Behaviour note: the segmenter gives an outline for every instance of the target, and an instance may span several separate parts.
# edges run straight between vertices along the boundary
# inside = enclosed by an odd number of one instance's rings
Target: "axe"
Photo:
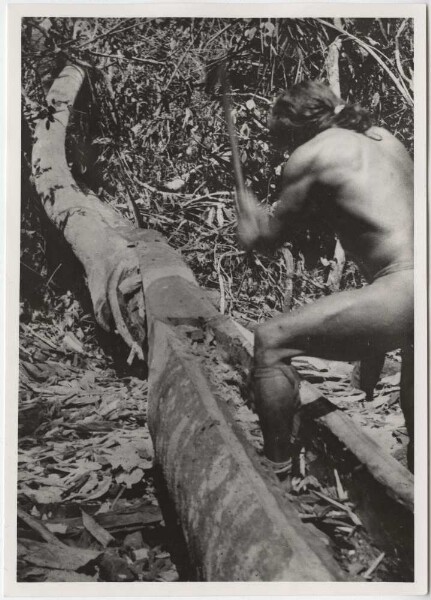
[[[246,209],[247,203],[246,188],[244,180],[239,152],[237,136],[233,122],[231,110],[232,110],[230,95],[230,89],[225,60],[211,66],[207,71],[206,84],[207,92],[219,82],[222,94],[222,104],[229,137],[232,155],[232,163],[234,174],[236,190],[235,207],[238,215]]]

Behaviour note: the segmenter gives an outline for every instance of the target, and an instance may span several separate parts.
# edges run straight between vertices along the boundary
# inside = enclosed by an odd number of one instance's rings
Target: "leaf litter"
[[[18,580],[26,581],[179,581],[179,575],[169,552],[166,529],[156,497],[153,480],[153,448],[146,420],[147,382],[135,376],[118,377],[109,360],[92,340],[91,324],[85,336],[69,330],[70,321],[57,315],[35,318],[20,326],[19,446],[18,451]],[[130,545],[130,536],[134,536],[134,544]]]

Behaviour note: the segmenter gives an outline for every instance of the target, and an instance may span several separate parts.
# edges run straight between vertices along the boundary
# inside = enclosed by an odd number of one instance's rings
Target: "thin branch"
[[[89,44],[93,43],[114,33],[119,33],[126,30],[133,28],[140,24],[140,22],[130,25],[122,29],[121,28],[125,21],[129,20],[129,19],[122,21],[109,30],[105,32],[94,38],[94,37],[84,42],[78,46],[79,50]]]
[[[236,21],[230,23],[222,29],[214,34],[207,42],[203,45],[202,50],[206,49],[214,40],[225,32],[229,29],[235,24],[236,24]]]
[[[121,60],[131,61],[141,63],[143,64],[162,65],[165,63],[152,59],[133,57],[127,57],[119,55],[115,55],[91,50],[87,50],[88,53],[99,57],[105,57],[110,59]]]
[[[399,38],[407,23],[407,19],[404,19],[396,34],[395,39],[395,58],[398,70],[401,76],[408,84],[411,90],[413,87],[413,83],[411,79],[407,77],[403,68],[401,61],[399,45]]]

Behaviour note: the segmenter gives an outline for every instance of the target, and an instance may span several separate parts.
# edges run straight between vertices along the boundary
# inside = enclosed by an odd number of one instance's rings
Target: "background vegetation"
[[[258,320],[283,307],[286,285],[286,264],[282,251],[272,258],[243,254],[236,241],[233,202],[234,183],[229,144],[221,107],[219,90],[206,87],[207,68],[223,58],[227,60],[231,83],[234,117],[239,137],[242,162],[247,181],[262,201],[271,203],[278,193],[280,166],[286,158],[271,147],[266,126],[267,114],[274,98],[287,86],[304,79],[328,80],[328,50],[334,41],[340,44],[339,65],[342,98],[359,103],[373,113],[376,123],[391,130],[413,154],[413,21],[396,19],[84,19],[24,19],[22,25],[23,145],[23,198],[22,285],[43,296],[55,283],[62,266],[48,261],[46,244],[37,231],[37,209],[26,179],[34,119],[44,116],[47,128],[54,117],[43,99],[46,89],[68,60],[88,67],[88,83],[73,111],[73,123],[68,140],[68,152],[72,171],[81,185],[90,187],[127,218],[134,219],[133,204],[144,227],[159,229],[180,250],[204,287],[214,291],[222,310],[249,320]],[[292,306],[302,304],[330,291],[325,281],[335,239],[319,217],[297,232],[290,245],[295,261]],[[363,285],[353,264],[347,263],[341,287]],[[43,281],[34,272],[44,274]]]

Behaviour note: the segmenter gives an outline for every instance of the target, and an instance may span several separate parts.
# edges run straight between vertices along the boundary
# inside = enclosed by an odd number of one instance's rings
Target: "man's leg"
[[[295,443],[294,418],[300,407],[299,386],[299,377],[295,369],[286,363],[280,363],[274,366],[257,366],[253,369],[252,382],[256,408],[259,418],[264,440],[264,455],[273,462],[278,464],[280,471],[289,470],[289,465],[281,464],[290,459],[293,452],[293,447]]]
[[[361,360],[371,353],[377,354],[405,345],[413,330],[413,271],[403,271],[388,275],[361,289],[336,294],[323,298],[292,313],[279,316],[259,326],[255,334],[255,374],[253,381],[257,382],[254,393],[256,410],[262,423],[265,453],[270,460],[278,462],[287,461],[291,455],[290,440],[294,415],[299,403],[298,389],[292,384],[295,370],[288,364],[291,358],[301,355],[307,355],[336,360]],[[259,378],[259,373],[265,373],[265,378]]]
[[[372,401],[375,387],[378,383],[385,360],[385,356],[384,352],[379,354],[373,354],[355,363],[351,378],[351,386],[366,392],[366,401]]]

